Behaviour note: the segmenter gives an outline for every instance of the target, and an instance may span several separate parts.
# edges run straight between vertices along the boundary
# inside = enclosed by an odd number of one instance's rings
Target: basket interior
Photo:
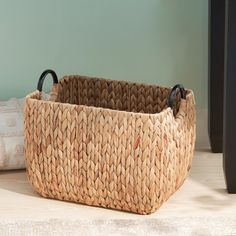
[[[131,112],[146,113],[158,113],[167,107],[167,102],[170,91],[170,89],[161,87],[156,85],[147,85],[129,82],[109,80],[97,78],[93,78],[82,76],[67,76],[60,80],[59,83],[58,96],[56,102],[75,104],[106,108]],[[180,100],[180,96],[178,96],[176,106],[178,108]]]

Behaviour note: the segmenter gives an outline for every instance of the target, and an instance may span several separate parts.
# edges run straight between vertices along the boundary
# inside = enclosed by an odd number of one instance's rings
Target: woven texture
[[[182,184],[187,175],[191,165],[195,141],[195,103],[192,91],[188,90],[186,100],[178,98],[174,113],[166,104],[171,89],[152,85],[148,85],[80,76],[65,76],[58,85],[54,85],[53,91],[50,101],[41,100],[42,95],[38,90],[26,97],[25,110],[25,154],[29,179],[36,191],[45,197],[134,212],[142,214],[149,214],[158,209]]]

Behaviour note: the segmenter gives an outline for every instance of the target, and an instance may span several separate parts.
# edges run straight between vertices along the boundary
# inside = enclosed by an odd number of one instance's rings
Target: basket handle
[[[170,107],[172,109],[173,109],[176,99],[177,92],[180,91],[181,97],[182,99],[186,99],[186,91],[183,86],[184,85],[178,84],[174,86],[171,91],[169,96],[167,104],[169,108]]]
[[[52,74],[50,75],[52,76],[54,85],[57,84],[58,84],[58,78],[56,74],[53,70],[49,69],[47,70],[45,70],[41,75],[38,82],[37,89],[39,92],[43,92],[42,91],[43,84],[45,79],[48,74]]]

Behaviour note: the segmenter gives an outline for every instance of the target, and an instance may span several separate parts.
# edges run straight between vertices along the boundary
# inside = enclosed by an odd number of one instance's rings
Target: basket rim
[[[174,120],[181,119],[182,119],[181,112],[181,108],[175,116],[171,108],[169,107],[164,108],[161,112],[157,113],[149,113],[137,112],[121,110],[117,110],[108,108],[98,107],[85,105],[79,104],[64,103],[53,101],[45,100],[41,100],[33,97],[41,93],[37,90],[35,90],[35,91],[27,95],[25,101],[25,105],[27,101],[31,101],[37,103],[41,103],[54,106],[54,105],[61,106],[65,108],[71,107],[69,108],[73,109],[77,109],[79,108],[82,110],[97,110],[97,111],[101,110],[108,113],[117,113],[124,114],[132,116],[143,116],[156,118],[160,117],[164,115],[168,115],[168,114],[172,116]],[[186,98],[186,100],[181,98],[180,102],[180,106],[181,106],[185,103],[192,97],[193,93],[189,93]]]
[[[174,119],[177,119],[180,111],[180,109],[176,115],[174,115],[171,108],[169,107],[164,108],[161,112],[155,113],[133,112],[134,111],[118,110],[109,108],[99,107],[94,106],[90,105],[75,104],[58,102],[55,101],[43,100],[34,97],[37,95],[41,94],[40,90],[35,90],[35,91],[31,93],[26,96],[26,99],[31,99],[36,102],[40,102],[50,104],[56,104],[62,106],[76,108],[80,107],[83,109],[89,109],[102,110],[108,112],[123,113],[128,115],[139,116],[147,116],[152,117],[150,116],[158,117],[164,114],[165,113],[171,113]],[[116,80],[107,78],[99,77],[84,75],[80,75],[76,74],[78,75],[65,75],[58,81],[58,85],[59,84],[65,80],[76,79],[98,80],[106,81],[110,82],[125,83],[129,85],[135,84],[136,85],[141,86],[145,86],[149,87],[153,86],[171,91],[171,87],[168,87],[162,86],[158,84],[152,84],[129,81],[121,80]],[[180,105],[190,100],[193,100],[194,105],[195,103],[194,94],[192,90],[190,89],[184,88],[187,92],[186,97],[186,101],[185,99],[181,99],[180,101]]]

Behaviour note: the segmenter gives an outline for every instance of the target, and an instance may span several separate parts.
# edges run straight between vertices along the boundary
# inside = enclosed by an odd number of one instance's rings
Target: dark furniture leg
[[[224,93],[224,125],[223,154],[223,160],[225,176],[227,187],[228,193],[236,193],[236,0],[226,0],[226,34],[225,41],[226,39],[225,52],[225,70]],[[221,91],[218,92],[221,93]]]
[[[222,152],[223,140],[223,97],[224,73],[224,54],[225,18],[225,0],[209,0],[209,69],[208,90],[209,94],[208,105],[208,121],[209,135],[212,151],[217,153]]]

